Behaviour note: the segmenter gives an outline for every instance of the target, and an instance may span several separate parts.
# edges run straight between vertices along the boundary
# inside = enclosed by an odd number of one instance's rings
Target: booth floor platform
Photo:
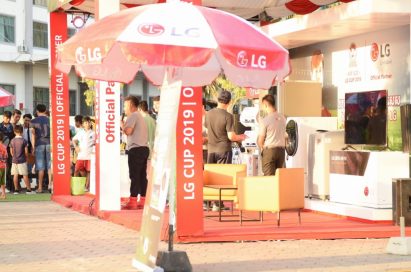
[[[398,226],[394,226],[391,220],[373,221],[309,210],[304,210],[301,214],[301,226],[298,222],[298,217],[297,212],[293,211],[285,212],[281,212],[281,225],[277,228],[277,217],[276,213],[264,213],[264,220],[261,224],[260,221],[244,222],[241,227],[237,216],[222,218],[224,219],[235,220],[231,222],[219,222],[217,217],[204,217],[204,234],[200,236],[180,237],[176,237],[176,242],[186,243],[207,242],[254,241],[259,240],[284,240],[307,239],[342,239],[365,238],[387,238],[401,235]],[[68,208],[106,220],[138,231],[140,228],[143,210],[136,210],[130,211],[126,210],[111,212],[96,212],[93,203],[93,197],[87,195],[83,196],[53,196],[52,200],[59,204]],[[167,240],[167,227],[168,213],[166,213],[163,227],[162,240]],[[244,212],[245,218],[258,218],[258,212]],[[406,236],[411,236],[411,227],[406,227]],[[215,215],[219,213],[211,212],[204,212],[204,216]],[[222,215],[231,215],[231,211],[224,211]],[[238,214],[238,211],[234,210],[234,214]]]

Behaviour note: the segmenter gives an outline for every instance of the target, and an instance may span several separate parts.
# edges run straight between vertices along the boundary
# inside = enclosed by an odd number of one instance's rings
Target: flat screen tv
[[[387,145],[387,90],[380,90],[378,91],[371,91],[347,93],[345,95],[345,144],[372,145]]]

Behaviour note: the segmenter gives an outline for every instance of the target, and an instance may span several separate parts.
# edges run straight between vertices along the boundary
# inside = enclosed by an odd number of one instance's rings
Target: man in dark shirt
[[[232,114],[228,113],[227,110],[231,100],[231,93],[225,90],[221,90],[218,96],[218,106],[215,108],[207,112],[205,118],[205,125],[207,129],[208,141],[208,152],[207,163],[220,163],[225,164],[232,163],[232,151],[231,142],[243,141],[246,137],[244,134],[238,135],[234,132],[234,120]]]
[[[47,168],[48,174],[49,185],[48,186],[50,191],[52,189],[51,168],[50,151],[51,153],[50,138],[50,122],[48,117],[46,113],[46,106],[42,104],[38,104],[36,107],[37,117],[31,121],[32,131],[32,138],[33,152],[35,156],[35,166],[38,173],[38,188],[37,192],[42,193],[43,189],[43,182],[45,171]]]
[[[208,151],[207,163],[232,164],[232,152],[231,141],[242,141],[247,137],[243,134],[238,136],[234,131],[234,121],[233,117],[227,110],[231,100],[231,93],[225,90],[221,90],[218,96],[218,103],[217,107],[207,112],[205,116],[205,124],[207,131],[208,139],[208,143],[207,147]],[[213,211],[217,211],[219,208],[224,210],[224,204],[217,201],[213,207]]]

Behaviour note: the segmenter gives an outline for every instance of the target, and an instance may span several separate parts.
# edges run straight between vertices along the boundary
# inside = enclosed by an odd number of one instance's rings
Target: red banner
[[[177,236],[184,236],[199,235],[203,234],[203,210],[202,206],[203,200],[203,189],[202,178],[203,168],[202,163],[203,159],[202,152],[202,87],[182,87],[176,131],[176,152],[177,164],[176,177],[177,181],[176,194],[177,213],[176,216]]]
[[[57,50],[57,46],[67,40],[67,17],[66,13],[58,12],[52,12],[50,15],[50,90],[51,104],[50,108],[51,116],[52,146],[53,160],[53,165],[54,195],[70,195],[70,179],[71,175],[70,170],[70,149],[69,110],[69,102],[68,75],[61,72],[55,69],[55,65]]]

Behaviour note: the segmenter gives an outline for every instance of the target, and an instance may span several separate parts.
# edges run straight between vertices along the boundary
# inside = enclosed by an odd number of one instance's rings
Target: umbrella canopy
[[[80,76],[95,79],[128,83],[134,80],[136,73],[141,69],[153,84],[161,85],[165,71],[172,67],[178,70],[179,76],[185,86],[200,86],[207,85],[222,72],[234,83],[242,87],[268,88],[273,85],[275,80],[282,80],[290,72],[288,51],[247,21],[234,15],[219,10],[193,5],[183,2],[146,5],[121,11],[113,15],[106,17],[82,30],[60,46],[56,65],[58,69],[64,72],[68,72],[73,64]]]
[[[15,96],[4,89],[0,87],[0,105],[1,107],[5,107],[10,105],[14,105],[15,103]]]

